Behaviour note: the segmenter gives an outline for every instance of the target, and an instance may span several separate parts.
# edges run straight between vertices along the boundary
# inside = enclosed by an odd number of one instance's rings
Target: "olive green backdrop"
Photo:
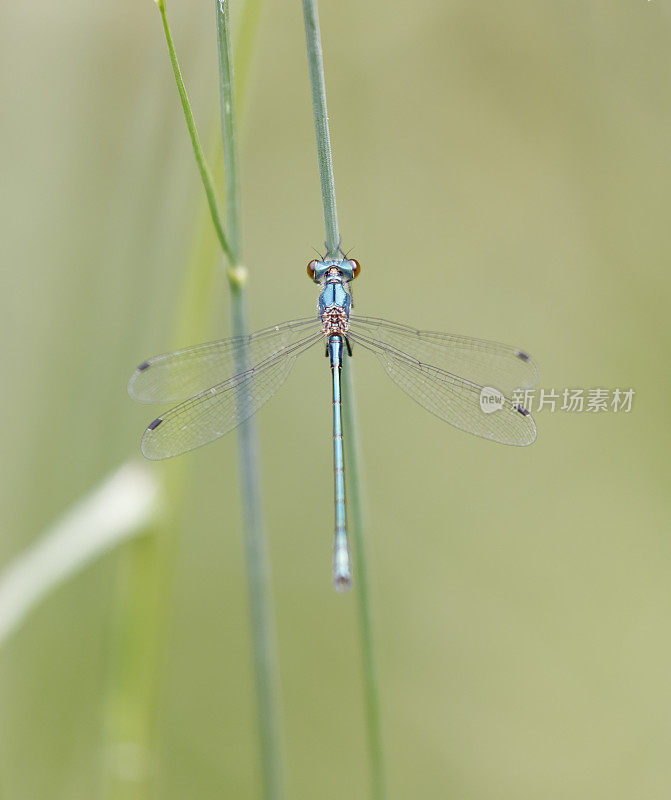
[[[631,414],[538,413],[539,441],[529,449],[506,448],[459,433],[414,405],[365,354],[355,353],[357,399],[364,460],[371,568],[390,796],[474,800],[664,800],[671,790],[669,466],[669,218],[671,91],[671,14],[667,1],[515,2],[324,0],[320,8],[343,245],[363,264],[354,292],[360,313],[517,344],[535,354],[546,387],[635,388]],[[111,470],[134,455],[151,410],[131,403],[124,386],[136,362],[177,345],[173,335],[183,276],[202,206],[201,192],[153,2],[3,3],[0,36],[0,95],[2,99],[2,370],[1,559],[7,563]],[[355,595],[337,596],[330,587],[332,494],[328,363],[312,350],[259,417],[284,708],[288,798],[366,798],[367,777]],[[160,800],[259,797],[253,696],[234,436],[185,457],[190,463],[189,491],[167,610],[167,649],[160,674],[160,744],[154,767]],[[54,593],[0,651],[0,789],[7,800],[89,800],[100,797],[105,688],[115,639],[112,631],[122,550],[109,554]],[[300,4],[266,0],[241,129],[241,172],[252,328],[311,313],[317,299],[304,267],[324,239]],[[169,4],[178,53],[205,140],[217,116],[216,51],[212,2]],[[212,298],[215,337],[229,332],[226,282],[219,275]]]

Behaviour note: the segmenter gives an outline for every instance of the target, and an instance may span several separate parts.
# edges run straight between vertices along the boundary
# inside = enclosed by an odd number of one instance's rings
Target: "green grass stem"
[[[230,264],[234,264],[236,259],[225,233],[217,199],[214,182],[201,145],[195,122],[179,65],[167,17],[165,0],[155,0],[160,12],[166,41],[173,70],[182,106],[196,161],[205,191],[213,223],[222,249]]]
[[[229,235],[231,250],[230,266],[239,266],[241,257],[241,233],[240,190],[238,167],[233,78],[229,7],[228,0],[215,0],[215,9],[219,67],[220,119],[224,161],[226,209],[226,228]]]
[[[326,234],[326,258],[336,258],[340,248],[340,240],[337,211],[334,174],[326,100],[326,95],[321,38],[316,0],[303,0],[303,7],[310,79],[316,136],[318,161]]]
[[[347,444],[346,451],[347,483],[350,511],[350,528],[355,568],[354,583],[359,614],[365,711],[370,766],[371,796],[374,800],[384,800],[387,795],[377,669],[376,665],[366,542],[361,463],[362,462],[356,421],[354,383],[351,359],[342,375],[343,393],[343,421]]]
[[[258,436],[255,421],[251,417],[238,427],[238,444],[244,535],[252,635],[252,649],[254,662],[263,790],[266,800],[280,800],[284,796],[279,704],[277,652],[271,591],[271,580],[263,506]],[[227,224],[235,260],[230,266],[228,276],[231,292],[230,301],[232,330],[235,337],[245,337],[249,331],[246,293],[247,271],[241,264],[240,196],[238,173],[233,68],[228,0],[215,0],[215,6],[220,78],[220,107],[227,206]],[[244,353],[238,367],[242,370],[248,367]]]
[[[152,787],[155,772],[157,679],[161,669],[177,543],[182,520],[188,475],[184,461],[162,465],[161,472],[165,487],[166,507],[150,537],[127,548],[119,564],[119,605],[115,617],[116,657],[113,661],[106,726],[107,739],[104,796],[110,800],[143,800],[156,792]],[[235,336],[247,332],[245,295],[247,270],[240,265],[240,195],[238,182],[230,40],[227,3],[225,20],[220,18],[221,3],[216,2],[222,100],[221,124],[224,135],[224,166],[228,230],[223,225],[214,180],[205,158],[175,52],[164,0],[157,0],[174,75],[207,201],[199,216],[193,246],[185,274],[176,328],[177,344],[206,339],[208,332],[206,309],[213,284],[215,264],[219,263],[217,241],[228,264],[228,278],[231,290],[232,328]],[[239,428],[242,509],[259,720],[264,796],[267,800],[279,800],[283,797],[275,635],[271,600],[269,564],[266,551],[257,438],[253,424],[248,421]],[[242,8],[240,62],[245,76],[249,71],[250,55],[259,21],[259,0],[249,0],[250,9]],[[139,766],[134,775],[118,758],[134,761]],[[215,238],[204,224],[208,210],[214,224]]]
[[[385,800],[386,791],[379,695],[373,634],[368,568],[366,554],[362,483],[360,466],[361,460],[357,432],[351,358],[343,372],[343,419],[346,445],[348,502],[350,510],[350,526],[354,555],[356,593],[360,627],[366,723],[371,780],[371,797],[375,800]],[[321,188],[325,220],[327,257],[336,257],[340,246],[334,176],[327,109],[322,48],[316,0],[303,0],[308,60],[311,84]]]

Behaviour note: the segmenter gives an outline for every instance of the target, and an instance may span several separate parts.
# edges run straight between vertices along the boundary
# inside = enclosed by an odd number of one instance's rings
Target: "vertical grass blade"
[[[214,226],[222,248],[229,262],[233,263],[235,259],[224,230],[219,209],[213,180],[203,152],[192,111],[180,69],[167,17],[165,0],[155,0],[160,12],[167,46],[187,126],[191,140],[195,157],[207,198]]]
[[[336,258],[340,247],[334,175],[326,101],[326,95],[321,38],[316,0],[303,0],[303,7],[307,49],[317,147],[317,152],[326,234],[326,258]]]
[[[352,361],[348,359],[347,368],[343,370],[343,419],[347,445],[346,452],[348,473],[347,485],[351,511],[351,528],[356,571],[354,578],[360,623],[368,749],[371,777],[371,795],[374,800],[385,800],[386,791],[378,684],[372,626],[372,620],[366,551],[362,492],[361,487],[360,458],[355,417],[354,395],[352,379]],[[327,109],[322,48],[316,0],[303,0],[304,17],[316,136],[320,179],[325,221],[327,257],[336,257],[340,247],[334,177]]]
[[[239,427],[238,442],[243,521],[254,662],[263,789],[265,800],[280,800],[284,796],[283,785],[282,752],[280,736],[278,675],[269,560],[267,552],[265,523],[263,511],[258,437],[254,420],[250,418]],[[248,334],[246,291],[247,270],[241,263],[240,194],[238,172],[232,51],[228,0],[215,0],[215,7],[220,79],[220,109],[226,189],[226,216],[233,257],[228,273],[231,296],[230,304],[233,336],[243,337]],[[245,352],[240,355],[239,371],[248,368]]]
[[[241,253],[241,235],[240,188],[238,172],[237,146],[235,116],[231,41],[230,36],[229,0],[215,0],[215,11],[218,49],[220,104],[220,119],[225,171],[226,220],[232,252],[231,266],[236,266],[240,263]]]
[[[156,673],[160,666],[161,639],[170,605],[166,602],[171,582],[180,516],[182,512],[187,473],[184,462],[166,465],[162,472],[170,505],[146,548],[134,548],[123,566],[123,603],[117,615],[117,641],[122,642],[112,682],[113,701],[108,714],[108,739],[115,762],[107,772],[104,797],[116,800],[139,800],[152,794],[151,763],[154,754]],[[274,624],[269,590],[270,572],[266,553],[258,449],[254,426],[249,422],[241,426],[239,439],[242,511],[247,567],[260,731],[264,797],[268,800],[281,800],[283,795],[279,735]],[[246,269],[241,266],[240,208],[227,3],[216,2],[222,100],[221,122],[224,141],[227,228],[223,223],[212,174],[206,162],[173,43],[164,0],[155,0],[160,12],[172,67],[215,233],[229,268],[233,330],[236,336],[247,331],[245,297]],[[181,342],[205,336],[203,308],[212,285],[213,237],[200,224],[184,283],[184,292],[177,326]],[[252,0],[255,9],[246,18],[244,45],[251,47],[259,17],[257,0]],[[141,771],[129,776],[127,759],[141,753],[147,756]],[[157,634],[149,646],[139,640],[145,628]],[[249,53],[243,53],[243,65],[249,62]]]
[[[281,800],[284,796],[282,754],[276,637],[271,592],[271,575],[266,543],[265,522],[262,507],[262,494],[258,438],[255,425],[248,420],[238,427],[238,436],[243,525],[254,668],[263,794],[264,800]],[[247,330],[246,308],[244,289],[232,290],[231,299],[232,326],[236,336],[245,334]]]
[[[383,800],[387,796],[378,683],[373,632],[367,552],[366,548],[360,449],[356,421],[353,376],[350,362],[343,372],[343,419],[347,437],[346,463],[348,479],[348,491],[351,509],[351,534],[355,568],[354,583],[359,614],[366,723],[370,764],[371,796],[375,800]]]

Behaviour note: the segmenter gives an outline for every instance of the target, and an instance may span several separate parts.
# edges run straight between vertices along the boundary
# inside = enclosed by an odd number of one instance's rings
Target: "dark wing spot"
[[[153,430],[159,426],[162,423],[163,419],[159,417],[154,420],[149,424],[148,429],[149,430]]]
[[[143,371],[147,369],[150,365],[151,364],[147,361],[146,361],[142,363],[137,367],[137,371]]]
[[[530,360],[530,356],[526,353],[522,351],[517,351],[516,355],[522,360],[524,361],[528,361]]]
[[[530,416],[530,412],[526,409],[520,405],[514,405],[513,408],[523,415],[526,416]]]

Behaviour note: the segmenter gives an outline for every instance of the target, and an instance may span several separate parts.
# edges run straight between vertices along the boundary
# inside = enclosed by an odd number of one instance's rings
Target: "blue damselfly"
[[[174,402],[180,404],[149,423],[140,445],[146,458],[157,460],[179,455],[219,438],[253,415],[281,386],[298,356],[322,342],[332,371],[335,490],[335,534],[333,564],[334,586],[344,590],[351,584],[351,566],[347,538],[341,392],[341,372],[354,347],[373,352],[393,381],[425,408],[457,428],[500,443],[522,446],[531,444],[536,439],[536,426],[528,411],[512,399],[515,390],[533,387],[539,379],[537,366],[527,353],[509,346],[473,338],[419,330],[384,320],[351,314],[352,298],[348,284],[360,274],[360,264],[353,259],[320,259],[308,263],[308,276],[320,286],[317,315],[287,322],[248,335],[199,345],[155,357],[140,364],[129,381],[129,394],[141,402]],[[493,390],[501,400],[493,413],[483,406],[483,397]]]

